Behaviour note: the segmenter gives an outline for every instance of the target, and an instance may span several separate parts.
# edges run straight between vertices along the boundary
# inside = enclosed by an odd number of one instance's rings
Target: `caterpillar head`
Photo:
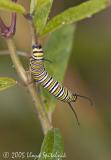
[[[33,46],[32,44],[32,49],[36,49],[34,48],[38,49],[42,49],[42,46],[39,44],[34,44]]]

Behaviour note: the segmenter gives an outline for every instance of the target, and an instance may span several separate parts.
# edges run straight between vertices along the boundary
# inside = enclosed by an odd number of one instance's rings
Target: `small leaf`
[[[45,26],[48,18],[49,14],[53,1],[54,0],[38,0],[37,3],[36,8],[35,6],[35,11],[34,22],[37,29],[37,33],[40,34],[41,34],[41,33]]]
[[[75,29],[74,25],[69,25],[65,26],[53,33],[49,39],[48,43],[46,44],[45,53],[45,58],[51,60],[52,62],[53,63],[45,62],[46,69],[51,76],[59,82],[62,83],[63,81],[65,72],[67,68],[69,58],[71,54],[72,45],[73,41],[74,33]],[[46,89],[41,88],[41,92],[44,103],[47,111],[53,111],[56,105],[56,98],[50,94],[49,93]]]
[[[0,77],[0,91],[4,90],[8,88],[17,84],[17,83],[14,79],[7,77]]]
[[[59,130],[60,129],[53,129],[49,131],[45,137],[41,148],[40,157],[38,160],[59,160],[57,159],[61,160],[62,157],[66,158],[65,157],[65,156],[63,152],[64,152],[63,141],[61,134]]]
[[[17,4],[13,2],[12,2],[9,0],[0,0],[0,9],[13,11],[18,13],[25,14],[26,12],[25,8],[19,4]]]
[[[39,0],[31,0],[30,5],[30,14],[33,14],[36,4],[37,6],[37,1]]]
[[[83,19],[88,18],[102,10],[106,8],[109,4],[109,0],[90,0],[88,1],[83,3],[78,6],[70,8],[66,10],[60,14],[56,16],[50,20],[44,29],[42,33],[42,35],[44,35],[48,33],[52,32],[57,29],[63,26],[63,25],[67,25],[68,24],[77,22]]]

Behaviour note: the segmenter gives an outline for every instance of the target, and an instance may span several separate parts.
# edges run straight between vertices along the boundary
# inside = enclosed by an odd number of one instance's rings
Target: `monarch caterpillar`
[[[79,125],[79,123],[78,118],[74,109],[71,104],[71,102],[76,102],[77,98],[79,97],[84,98],[90,101],[92,105],[92,101],[88,97],[79,95],[80,94],[73,93],[65,87],[62,86],[59,82],[52,78],[45,69],[44,64],[44,53],[40,44],[34,44],[32,47],[32,51],[33,53],[30,59],[30,61],[31,73],[33,78],[36,83],[39,83],[45,88],[49,91],[49,93],[56,97],[58,99],[69,104],[70,107],[74,113],[77,121]]]

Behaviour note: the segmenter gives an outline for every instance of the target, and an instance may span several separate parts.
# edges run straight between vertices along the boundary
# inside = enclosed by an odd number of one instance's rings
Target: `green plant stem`
[[[21,79],[21,80],[25,85],[30,95],[35,106],[36,111],[38,115],[39,119],[41,123],[41,124],[44,134],[46,134],[48,130],[49,130],[53,127],[52,126],[44,109],[42,106],[40,101],[38,97],[35,89],[33,83],[29,83],[31,82],[31,79],[29,79],[26,73],[26,72],[23,67],[16,53],[16,49],[13,41],[10,37],[9,39],[6,39],[7,44],[10,55],[16,70],[18,74]]]

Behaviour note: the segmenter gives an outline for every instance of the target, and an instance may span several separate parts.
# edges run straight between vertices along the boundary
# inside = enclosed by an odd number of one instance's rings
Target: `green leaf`
[[[0,91],[2,91],[17,84],[17,83],[14,79],[7,77],[0,77]]]
[[[69,58],[71,54],[72,45],[73,43],[73,39],[74,35],[75,27],[74,25],[67,25],[58,30],[52,34],[51,35],[47,44],[46,43],[45,54],[45,58],[50,60],[53,62],[51,63],[45,61],[45,65],[46,69],[51,76],[59,82],[63,82],[65,72],[67,68]],[[56,103],[56,98],[50,94],[49,93],[46,89],[41,88],[41,92],[43,100],[45,104],[46,110],[49,111],[53,111],[55,107]]]
[[[30,5],[30,13],[33,14],[36,4],[37,6],[37,1],[39,0],[31,0]]]
[[[38,0],[37,3],[35,10],[34,23],[37,29],[37,33],[40,34],[41,34],[41,33],[45,26],[48,18],[49,14],[53,1],[54,0]]]
[[[109,4],[109,0],[90,0],[88,1],[83,3],[78,6],[70,8],[66,10],[60,14],[56,16],[50,20],[44,29],[42,33],[42,35],[44,35],[50,32],[52,32],[57,29],[63,26],[63,25],[67,25],[68,24],[77,22],[83,19],[91,17],[91,16],[100,11],[106,8]]]
[[[13,2],[12,2],[9,0],[0,0],[0,9],[4,10],[8,10],[13,11],[18,13],[25,14],[26,12],[25,8],[19,4],[17,4]]]
[[[62,157],[66,158],[65,157],[65,156],[63,152],[64,152],[63,141],[61,134],[59,130],[60,129],[53,129],[49,131],[45,137],[41,148],[40,157],[38,160],[59,160],[57,159],[61,160]]]

